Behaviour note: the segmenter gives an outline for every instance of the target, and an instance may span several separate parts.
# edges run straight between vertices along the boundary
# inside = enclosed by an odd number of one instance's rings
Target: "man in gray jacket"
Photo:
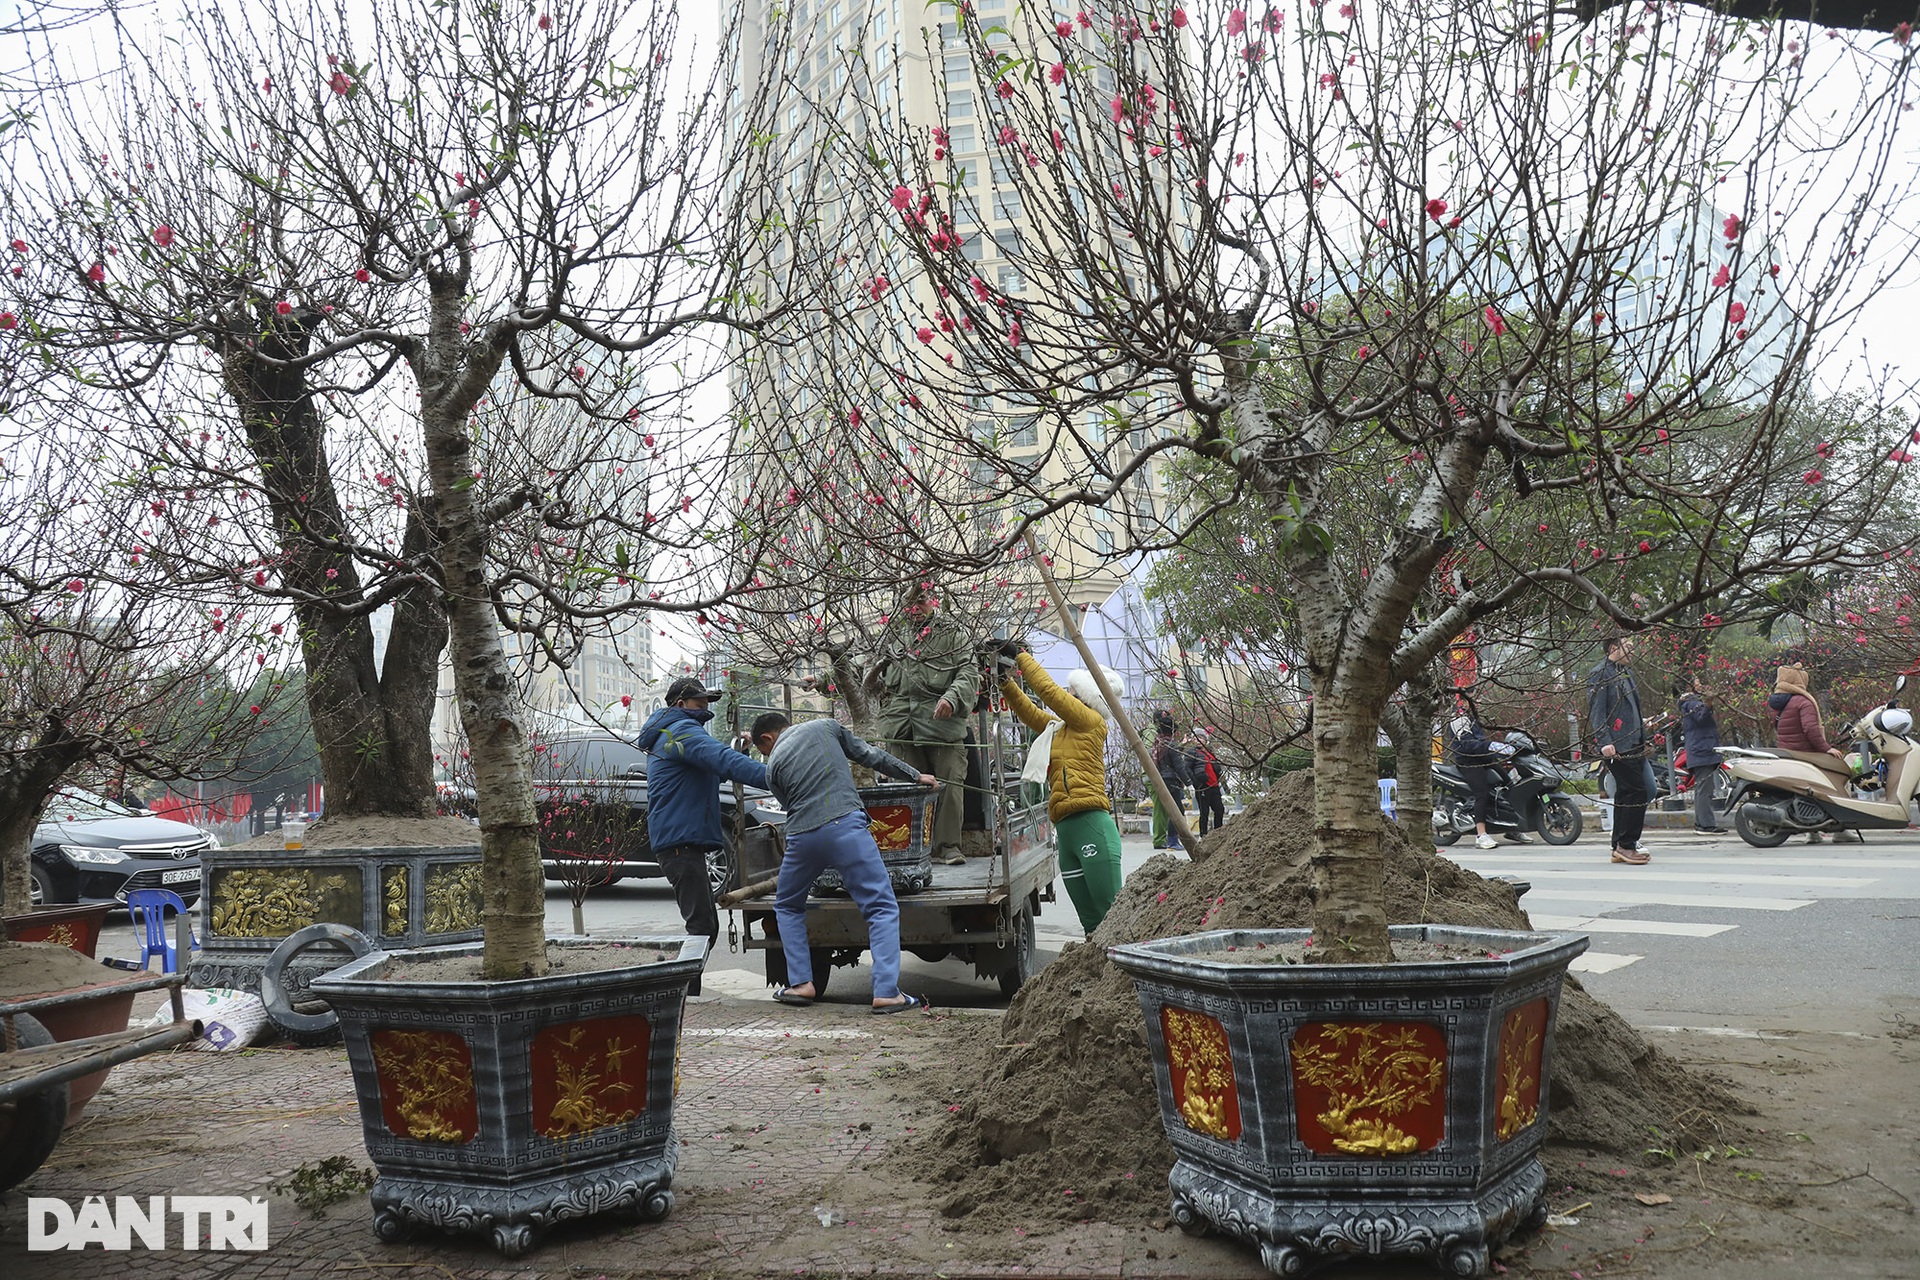
[[[861,740],[836,720],[827,717],[795,725],[778,711],[756,717],[750,728],[753,744],[766,756],[769,788],[788,814],[785,851],[776,883],[775,912],[788,972],[788,985],[775,992],[775,1001],[796,1006],[812,1005],[816,997],[806,922],[806,903],[814,880],[829,867],[839,870],[848,892],[866,919],[873,966],[872,1012],[890,1014],[925,1007],[925,1000],[899,992],[900,948],[898,905],[880,852],[868,828],[868,816],[853,779],[849,761],[854,759],[880,772],[925,786],[938,786],[938,779]]]
[[[1587,675],[1590,733],[1614,779],[1615,822],[1611,862],[1644,866],[1651,859],[1638,847],[1650,798],[1646,782],[1646,733],[1637,686],[1628,665],[1629,650],[1626,638],[1610,636],[1604,643],[1604,660]]]

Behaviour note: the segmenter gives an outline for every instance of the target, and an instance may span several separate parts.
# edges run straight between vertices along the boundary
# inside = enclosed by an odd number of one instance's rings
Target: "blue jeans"
[[[806,906],[811,886],[822,871],[832,867],[841,873],[846,889],[866,920],[873,969],[872,992],[874,999],[890,999],[899,995],[900,947],[898,905],[879,850],[868,829],[868,814],[858,809],[808,832],[788,834],[776,887],[775,913],[791,986],[804,986],[813,980],[806,922]]]

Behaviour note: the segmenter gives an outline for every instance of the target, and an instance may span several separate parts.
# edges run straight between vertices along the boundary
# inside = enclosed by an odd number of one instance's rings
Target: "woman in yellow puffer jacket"
[[[1042,703],[1060,717],[1057,723],[1025,695],[1011,674],[1002,679],[1001,688],[1015,714],[1037,734],[1056,723],[1047,766],[1050,817],[1056,827],[1059,865],[1064,885],[1085,932],[1091,936],[1115,900],[1121,884],[1120,835],[1105,788],[1105,748],[1108,732],[1103,702],[1090,672],[1078,669],[1067,679],[1071,692],[1057,685],[1031,654],[1022,650],[1016,655],[1017,666]],[[1109,673],[1109,686],[1118,679]]]

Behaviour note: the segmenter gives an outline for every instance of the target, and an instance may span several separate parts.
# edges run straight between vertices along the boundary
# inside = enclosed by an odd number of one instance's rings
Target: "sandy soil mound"
[[[304,847],[310,849],[355,848],[450,847],[476,846],[481,842],[478,825],[459,818],[446,816],[413,818],[358,816],[342,816],[321,819],[305,828]],[[231,847],[246,849],[283,847],[284,839],[281,831],[271,830],[263,835]]]
[[[1203,842],[1205,862],[1158,856],[1132,875],[1090,944],[1070,946],[1013,1001],[976,1088],[938,1130],[896,1156],[901,1172],[947,1188],[940,1209],[949,1216],[1147,1221],[1165,1214],[1172,1149],[1164,1137],[1140,1009],[1131,980],[1104,958],[1107,946],[1206,930],[1248,927],[1303,927],[1309,924],[1311,776],[1298,772]],[[1650,1125],[1671,1133],[1679,1117],[1747,1110],[1719,1086],[1686,1072],[1570,979],[1562,1004],[1550,1141],[1597,1152],[1636,1156],[1646,1147]],[[1508,885],[1481,878],[1436,855],[1431,843],[1389,824],[1386,886],[1390,921],[1530,929]]]

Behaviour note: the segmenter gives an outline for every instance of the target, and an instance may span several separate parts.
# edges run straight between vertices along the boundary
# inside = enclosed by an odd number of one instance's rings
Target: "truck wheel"
[[[1539,835],[1549,844],[1561,846],[1573,844],[1582,833],[1584,820],[1578,805],[1569,798],[1562,796],[1552,796],[1542,810],[1538,826]]]
[[[1027,909],[1022,909],[1015,921],[1016,940],[1011,948],[1013,954],[1007,968],[1003,969],[997,977],[1002,994],[1011,999],[1036,971],[1036,933],[1033,915]]]
[[[0,1105],[0,1192],[20,1184],[36,1172],[55,1148],[66,1123],[69,1104],[69,1085],[62,1083]],[[20,1013],[13,1018],[19,1047],[35,1047],[53,1043],[53,1037],[37,1019]]]

